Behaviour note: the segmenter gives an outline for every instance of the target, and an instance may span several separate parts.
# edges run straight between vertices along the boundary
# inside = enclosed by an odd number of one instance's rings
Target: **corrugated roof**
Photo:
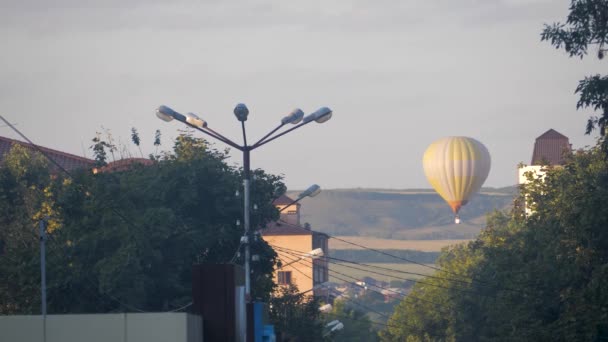
[[[564,162],[564,153],[571,150],[571,146],[568,137],[552,129],[550,129],[537,138],[535,142],[531,165],[539,165],[547,162],[550,165],[562,165]]]
[[[70,170],[84,168],[93,168],[95,161],[90,159],[55,150],[40,146],[36,146],[42,151],[60,165],[67,170]],[[0,161],[4,159],[4,157],[10,150],[15,143],[33,151],[37,151],[35,147],[28,143],[0,136]],[[51,168],[57,168],[54,164],[50,163]]]

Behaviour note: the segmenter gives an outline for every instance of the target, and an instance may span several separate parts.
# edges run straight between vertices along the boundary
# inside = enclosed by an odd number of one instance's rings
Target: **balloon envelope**
[[[424,171],[428,181],[437,192],[450,206],[456,215],[461,207],[467,203],[470,197],[480,189],[489,174],[491,162],[491,157],[486,147],[475,139],[467,137],[446,137],[432,143],[425,152],[423,158]]]

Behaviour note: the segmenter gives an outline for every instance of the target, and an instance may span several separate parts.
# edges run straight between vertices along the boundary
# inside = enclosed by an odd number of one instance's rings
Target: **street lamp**
[[[315,184],[313,184],[308,188],[304,191],[299,194],[296,200],[293,201],[279,210],[279,213],[283,211],[287,208],[294,204],[295,204],[301,200],[306,197],[314,197],[320,193],[321,189],[319,185]]]
[[[235,106],[233,113],[241,124],[243,139],[243,145],[238,144],[210,128],[207,122],[193,113],[189,113],[185,115],[181,114],[166,106],[160,105],[156,111],[156,116],[162,120],[168,122],[174,119],[183,123],[242,152],[243,156],[244,213],[244,227],[245,233],[241,240],[244,245],[245,251],[245,301],[248,301],[251,295],[250,262],[250,247],[249,243],[250,229],[250,181],[251,177],[250,156],[251,151],[268,143],[313,121],[319,123],[323,123],[329,120],[333,114],[332,110],[327,107],[323,107],[312,113],[305,116],[304,112],[300,109],[296,109],[286,116],[282,118],[278,126],[253,144],[248,144],[246,135],[245,124],[249,114],[249,110],[245,104],[240,103]],[[279,133],[281,129],[288,124],[296,125]]]
[[[300,256],[300,258],[292,261],[278,268],[281,269],[290,265],[294,263],[298,262],[307,258],[311,258],[313,260],[317,259],[325,255],[322,248],[317,248]]]
[[[328,332],[323,335],[323,337],[326,337],[332,333],[332,332],[340,330],[344,328],[344,324],[338,320],[334,320],[328,323],[327,323],[325,327],[330,329]]]

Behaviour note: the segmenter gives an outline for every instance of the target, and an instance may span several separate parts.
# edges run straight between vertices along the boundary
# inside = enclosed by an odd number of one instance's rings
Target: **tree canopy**
[[[595,48],[597,58],[602,60],[608,52],[608,0],[571,0],[570,11],[565,23],[557,23],[546,25],[541,35],[541,39],[549,42],[558,49],[563,49],[571,56],[583,58],[587,56],[590,48]],[[595,74],[587,77],[579,82],[576,93],[581,94],[576,109],[589,108],[599,113],[600,117],[592,115],[587,124],[586,133],[590,134],[595,128],[599,128],[601,136],[605,135],[608,122],[608,75]]]
[[[443,251],[438,263],[441,268],[433,277],[425,279],[425,284],[416,284],[411,293],[396,309],[381,337],[386,341],[571,341],[577,340],[596,341],[608,339],[608,261],[608,210],[605,204],[608,199],[608,165],[601,147],[597,146],[587,151],[580,151],[570,156],[564,167],[549,168],[544,179],[531,178],[529,184],[522,186],[518,203],[526,203],[533,213],[527,216],[522,205],[517,205],[510,213],[496,212],[489,217],[487,226],[477,239],[465,245],[457,245]]]
[[[238,246],[244,228],[236,223],[242,218],[242,197],[234,195],[241,186],[241,170],[227,164],[227,154],[214,149],[205,141],[184,133],[176,139],[172,152],[154,156],[154,164],[147,166],[135,164],[123,170],[104,171],[94,174],[89,170],[75,171],[69,176],[50,169],[44,157],[28,149],[15,145],[0,167],[0,299],[0,314],[38,313],[40,305],[40,274],[38,227],[40,218],[48,220],[47,266],[48,313],[135,311],[161,311],[175,309],[191,301],[191,265],[198,262],[239,262]],[[279,215],[271,202],[284,188],[280,177],[267,174],[261,170],[255,170],[252,188],[252,201],[258,209],[252,211],[252,227],[259,227]],[[273,286],[271,277],[276,254],[259,238],[251,248],[262,257],[254,263],[253,296],[267,300]],[[107,144],[98,136],[96,153],[102,153]],[[98,158],[98,164],[103,165],[106,159]]]

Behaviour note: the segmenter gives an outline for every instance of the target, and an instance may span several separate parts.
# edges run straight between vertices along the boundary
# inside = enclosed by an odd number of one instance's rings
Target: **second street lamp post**
[[[284,210],[293,205],[297,203],[306,197],[314,197],[320,193],[321,189],[319,185],[315,184],[314,184],[309,187],[309,188],[302,192],[298,195],[297,199],[286,205],[282,208],[279,211],[279,213],[283,212]]]
[[[207,122],[196,115],[192,113],[182,114],[177,112],[166,106],[160,106],[156,111],[156,116],[165,121],[177,120],[197,130],[242,152],[243,154],[243,176],[244,198],[244,235],[241,239],[245,249],[245,302],[249,301],[251,297],[250,244],[250,181],[251,177],[250,156],[251,151],[311,122],[323,123],[327,121],[332,117],[332,113],[331,109],[324,107],[310,114],[305,116],[301,109],[295,109],[288,115],[282,118],[279,125],[255,143],[251,145],[247,143],[247,139],[245,127],[245,122],[248,117],[249,111],[245,104],[240,103],[234,109],[234,114],[241,123],[243,139],[243,145],[238,144],[222,135],[209,127]],[[279,132],[282,128],[290,123],[296,126]],[[247,330],[245,322],[245,331]]]

